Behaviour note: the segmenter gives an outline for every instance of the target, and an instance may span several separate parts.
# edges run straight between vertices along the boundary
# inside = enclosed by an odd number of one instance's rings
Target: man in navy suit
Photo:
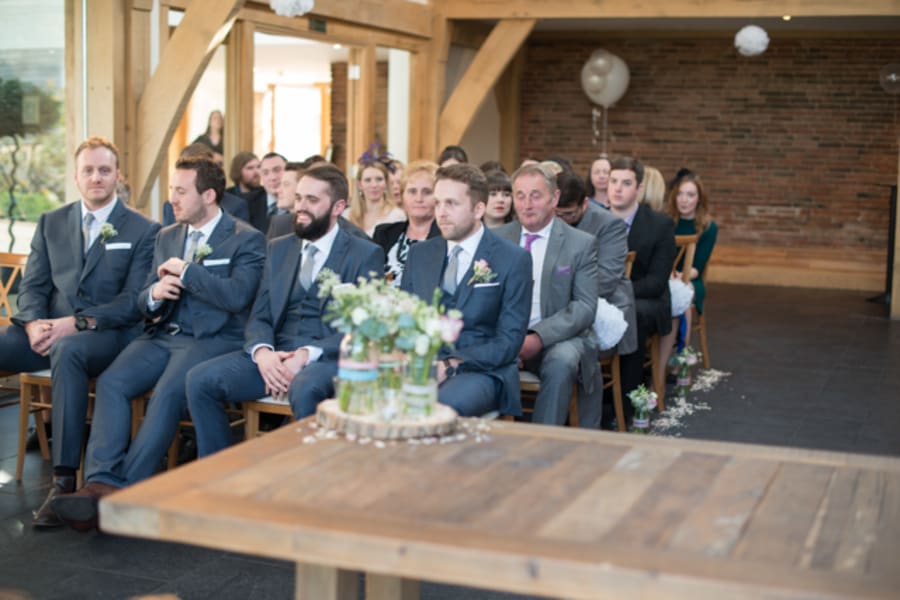
[[[348,234],[336,224],[345,207],[348,190],[347,178],[334,165],[320,165],[304,173],[297,186],[295,206],[295,235],[276,238],[270,242],[263,277],[246,331],[244,349],[200,364],[187,374],[187,392],[189,407],[196,427],[199,455],[204,456],[229,446],[231,435],[223,403],[253,401],[267,394],[288,397],[295,419],[313,415],[318,403],[333,395],[339,345],[342,335],[322,320],[327,301],[318,297],[317,275],[324,267],[338,274],[342,282],[354,283],[359,278],[383,272],[384,254],[379,246]]]
[[[235,217],[244,221],[249,222],[249,213],[247,202],[240,196],[225,191],[220,203],[221,208]],[[214,154],[209,147],[201,143],[194,143],[184,148],[178,158],[207,158],[214,161]],[[163,216],[162,223],[164,227],[175,223],[175,217],[171,202],[166,201],[163,206]]]
[[[172,179],[172,203],[178,223],[160,231],[156,242],[152,272],[137,299],[137,306],[151,323],[144,334],[129,345],[97,381],[95,410],[86,459],[86,485],[77,493],[57,497],[52,507],[62,519],[79,528],[92,528],[96,523],[96,500],[107,493],[153,475],[175,435],[186,408],[185,375],[196,364],[240,347],[249,310],[258,286],[265,256],[264,236],[249,225],[232,217],[218,207],[225,183],[223,170],[208,159],[180,159]],[[154,388],[144,421],[130,447],[131,398]]]
[[[481,222],[486,206],[488,191],[486,178],[478,168],[467,164],[456,164],[437,170],[434,195],[436,199],[435,218],[443,236],[416,243],[410,250],[401,288],[429,301],[439,286],[443,292],[442,303],[447,309],[456,308],[462,312],[464,327],[452,351],[441,350],[437,367],[440,402],[450,406],[463,416],[479,416],[494,410],[510,415],[521,415],[521,406],[517,358],[527,330],[531,303],[532,279],[532,257],[522,249],[490,232]]]
[[[76,470],[80,463],[87,407],[89,378],[98,376],[139,332],[137,325],[140,318],[134,299],[150,268],[153,244],[159,225],[130,209],[117,199],[115,191],[119,173],[117,148],[104,137],[90,137],[75,152],[75,178],[82,200],[42,215],[31,243],[31,250],[18,296],[19,310],[10,326],[0,329],[0,370],[20,372],[51,368],[54,435],[52,447],[54,470],[53,482],[47,499],[33,517],[35,527],[54,527],[63,524],[50,509],[50,502],[57,494],[74,492]]]
[[[611,212],[624,220],[629,229],[628,249],[637,252],[631,273],[635,302],[637,322],[637,351],[620,356],[624,395],[640,385],[643,379],[643,363],[647,339],[655,333],[665,335],[671,331],[671,303],[668,284],[676,252],[674,234],[674,223],[670,217],[639,203],[638,198],[643,185],[643,165],[636,159],[629,157],[619,157],[612,162],[608,192]],[[634,413],[630,402],[625,402],[626,419]]]

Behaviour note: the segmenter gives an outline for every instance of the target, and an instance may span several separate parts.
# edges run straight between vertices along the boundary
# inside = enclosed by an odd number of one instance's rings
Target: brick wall
[[[346,145],[347,123],[347,62],[336,62],[331,65],[332,80],[331,109],[331,123],[332,143],[334,145],[333,162],[342,169],[347,167]],[[377,73],[375,107],[375,132],[383,142],[387,142],[387,101],[388,79],[388,62],[377,62],[376,67]],[[350,157],[353,162],[359,157]]]
[[[610,153],[635,155],[670,179],[681,165],[700,172],[709,190],[714,217],[720,226],[719,241],[730,244],[808,248],[887,250],[889,186],[897,182],[900,98],[887,95],[878,84],[878,69],[900,56],[900,40],[874,36],[855,39],[801,38],[773,39],[765,55],[751,59],[737,55],[731,38],[669,39],[540,39],[529,42],[522,91],[521,155],[527,156],[567,155],[584,174],[599,147],[592,147],[591,105],[580,86],[580,69],[595,48],[603,47],[623,58],[631,70],[631,82],[626,94],[609,113]]]

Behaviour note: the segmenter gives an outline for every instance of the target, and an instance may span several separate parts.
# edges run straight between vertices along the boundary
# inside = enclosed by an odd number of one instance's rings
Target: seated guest
[[[407,165],[406,174],[401,184],[402,207],[408,219],[402,222],[377,225],[372,238],[385,252],[386,260],[384,269],[385,275],[395,286],[399,286],[401,281],[408,254],[409,248],[418,241],[440,236],[440,230],[435,222],[434,176],[438,165],[429,161],[417,161]]]
[[[402,208],[402,194],[401,183],[404,177],[405,167],[402,161],[396,159],[392,159],[386,162],[386,166],[389,172],[389,201],[393,206]]]
[[[659,212],[666,212],[666,182],[660,171],[653,167],[645,166],[643,188],[639,196],[639,203],[646,204],[653,210]]]
[[[104,137],[89,137],[75,151],[75,180],[82,200],[41,215],[31,243],[31,250],[18,292],[18,313],[11,318],[12,323],[0,329],[0,370],[18,372],[51,369],[54,431],[53,448],[53,480],[47,499],[33,517],[33,526],[41,528],[63,525],[51,509],[51,501],[59,494],[75,492],[75,473],[80,463],[87,407],[89,378],[98,376],[139,332],[140,315],[133,300],[151,266],[153,243],[160,226],[127,207],[115,195],[119,174],[119,149]]]
[[[221,210],[218,204],[226,183],[222,169],[206,158],[178,160],[172,180],[172,204],[178,223],[163,229],[156,240],[152,270],[144,288],[137,296],[137,307],[150,322],[144,334],[129,344],[97,380],[95,407],[86,457],[86,485],[77,493],[58,496],[51,506],[58,516],[80,530],[96,527],[96,508],[99,497],[153,475],[176,433],[186,409],[185,375],[194,365],[240,347],[249,309],[257,289],[265,257],[264,235]],[[131,399],[153,388],[146,414],[134,440],[130,440],[131,422]]]
[[[437,170],[435,183],[436,217],[442,236],[417,243],[410,250],[401,288],[431,302],[436,289],[442,289],[442,304],[449,309],[454,308],[462,311],[464,327],[452,351],[440,350],[437,371],[439,401],[454,408],[462,416],[479,416],[494,410],[510,415],[520,416],[521,410],[517,357],[525,335],[531,298],[531,258],[528,253],[492,233],[481,224],[488,193],[485,176],[475,166],[459,164]]]
[[[506,174],[507,172],[505,168],[502,163],[496,160],[490,160],[481,164],[479,167],[486,176],[491,171],[500,171]]]
[[[671,304],[668,282],[676,252],[674,241],[674,224],[669,217],[637,202],[643,179],[643,166],[638,160],[628,157],[621,157],[613,160],[609,180],[608,194],[612,213],[624,220],[629,229],[628,247],[637,253],[631,273],[636,306],[637,326],[637,348],[635,352],[621,356],[623,391],[625,395],[639,386],[643,379],[643,364],[646,342],[652,334],[659,333],[662,337],[671,331]],[[627,401],[624,406],[627,419],[634,413],[631,404]]]
[[[233,159],[230,166],[229,175],[235,185],[225,191],[231,194],[239,196],[245,200],[248,210],[248,222],[260,231],[266,231],[267,221],[267,196],[266,189],[261,185],[260,162],[256,155],[250,152],[239,152]]]
[[[222,209],[237,218],[249,222],[249,213],[247,202],[241,197],[227,191],[223,193],[220,205]],[[213,154],[205,144],[195,143],[184,148],[178,158],[205,158],[213,160]],[[176,222],[170,201],[166,201],[163,206],[163,218],[162,222],[163,226],[168,226]]]
[[[437,162],[440,167],[450,166],[456,164],[464,164],[468,163],[468,159],[466,151],[461,146],[455,145],[448,145],[441,151]]]
[[[305,171],[298,184],[295,204],[296,236],[276,238],[270,242],[262,280],[246,331],[244,349],[201,363],[188,373],[186,384],[189,407],[196,428],[199,456],[205,456],[230,445],[231,434],[224,406],[228,402],[246,402],[270,395],[288,397],[296,420],[313,414],[318,403],[334,394],[333,380],[337,373],[337,356],[342,335],[322,320],[327,303],[319,298],[317,277],[322,267],[332,270],[345,282],[351,283],[383,268],[384,256],[380,247],[348,234],[337,226],[338,217],[344,209],[348,192],[347,179],[334,165],[320,165]]]
[[[597,362],[597,352],[591,328],[596,314],[599,281],[597,240],[595,236],[574,229],[555,217],[559,193],[555,178],[540,165],[521,167],[512,176],[513,198],[518,220],[498,230],[498,235],[519,245],[531,254],[533,287],[528,331],[518,355],[525,369],[538,374],[542,382],[535,402],[533,423],[564,425],[566,421],[572,387],[578,381],[579,367],[586,392],[592,392]]]
[[[485,172],[488,184],[489,195],[483,222],[488,228],[496,228],[510,222],[514,217],[512,197],[512,186],[508,175],[502,171],[494,170]]]
[[[406,216],[400,208],[392,205],[388,199],[388,188],[389,174],[385,165],[377,160],[359,165],[357,176],[357,192],[356,197],[345,212],[345,217],[353,224],[362,229],[367,235],[371,236],[376,226],[383,223],[392,223],[405,220]]]
[[[611,164],[610,160],[606,154],[600,154],[592,163],[590,170],[585,181],[586,193],[590,201],[599,207],[605,208],[609,208],[608,191],[607,193]]]

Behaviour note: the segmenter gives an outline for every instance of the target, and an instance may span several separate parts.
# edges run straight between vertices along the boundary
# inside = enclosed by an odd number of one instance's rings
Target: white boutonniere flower
[[[102,224],[100,231],[101,241],[103,244],[108,240],[118,235],[118,232],[111,223],[106,222]]]
[[[213,249],[209,244],[203,243],[198,246],[195,253],[195,259],[198,263],[213,253]]]

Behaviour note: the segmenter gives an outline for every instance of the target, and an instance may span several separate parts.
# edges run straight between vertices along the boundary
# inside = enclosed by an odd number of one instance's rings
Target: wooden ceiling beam
[[[459,143],[487,94],[494,86],[504,70],[513,58],[536,24],[536,19],[511,19],[501,21],[496,25],[472,61],[441,112],[439,123],[439,147]]]
[[[602,18],[747,18],[780,17],[787,14],[798,17],[900,16],[900,0],[647,0],[640,2],[629,0],[556,0],[550,3],[545,0],[441,0],[442,8],[448,19],[488,19],[533,18],[542,20],[555,19]]]
[[[132,176],[136,207],[145,206],[151,192],[151,188],[172,137],[188,101],[214,52],[230,30],[244,0],[192,0],[181,22],[172,35],[161,54],[159,64],[146,86],[138,104],[136,128],[136,171]]]

